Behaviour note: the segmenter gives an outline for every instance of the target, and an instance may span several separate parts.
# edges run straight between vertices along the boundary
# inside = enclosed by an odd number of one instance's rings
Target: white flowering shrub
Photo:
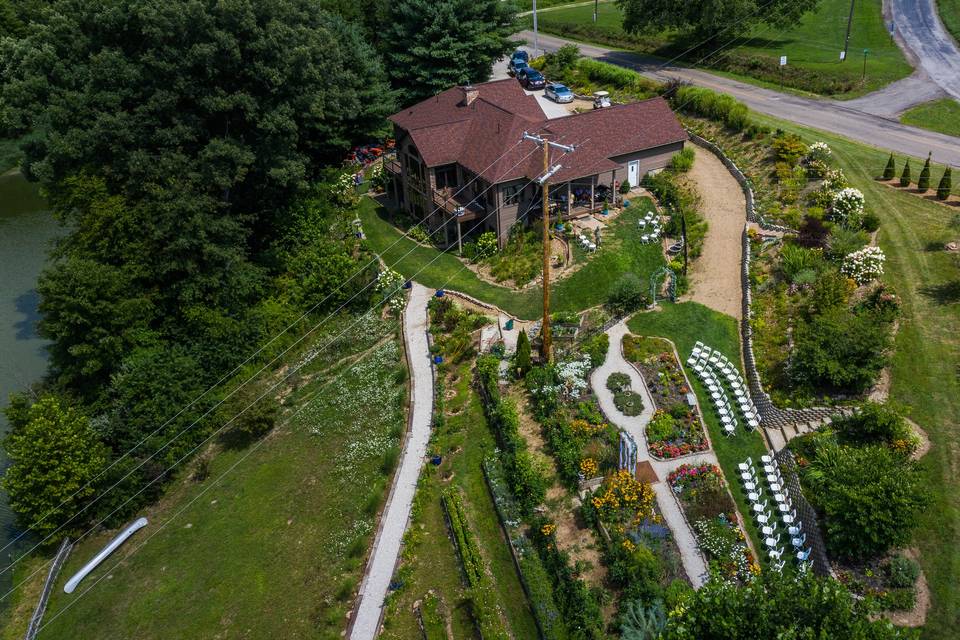
[[[847,187],[849,184],[843,171],[839,169],[830,169],[825,172],[823,187],[827,190],[834,192],[839,191]]]
[[[557,374],[561,384],[561,393],[568,399],[579,398],[584,390],[587,388],[587,376],[591,367],[591,360],[589,355],[584,355],[582,359],[563,362],[557,366]]]
[[[862,192],[854,188],[845,188],[835,194],[831,206],[831,211],[830,216],[833,221],[850,228],[859,228],[862,224],[864,209],[864,196]]]
[[[826,143],[822,142],[816,142],[810,146],[806,158],[808,162],[817,162],[824,163],[828,162],[832,155],[832,151]]]
[[[404,309],[406,303],[406,299],[403,293],[402,287],[404,283],[404,279],[401,274],[388,268],[379,273],[377,277],[376,287],[376,291],[381,294],[383,300],[387,301],[388,306],[393,312],[398,313]]]
[[[342,206],[351,206],[359,200],[353,174],[349,173],[343,173],[332,185],[331,191],[338,204]]]
[[[885,259],[885,255],[881,249],[875,246],[869,246],[849,254],[845,257],[841,266],[841,272],[861,285],[865,284],[882,276]]]

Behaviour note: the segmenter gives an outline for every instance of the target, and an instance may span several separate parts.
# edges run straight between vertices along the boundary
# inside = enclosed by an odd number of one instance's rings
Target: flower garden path
[[[403,331],[410,371],[410,419],[401,457],[387,502],[380,519],[378,529],[360,588],[349,637],[353,640],[373,640],[378,634],[385,600],[401,549],[403,535],[406,530],[420,472],[423,465],[431,429],[434,394],[434,383],[427,336],[428,321],[427,306],[433,291],[414,282],[403,318]]]
[[[657,460],[648,454],[645,429],[653,414],[653,400],[642,377],[623,357],[621,349],[622,338],[629,332],[623,321],[608,329],[609,343],[608,352],[604,363],[595,369],[591,377],[591,386],[605,415],[620,429],[630,435],[637,444],[637,463],[648,462],[656,473],[658,481],[652,485],[656,495],[659,510],[665,522],[672,532],[679,549],[683,566],[694,587],[700,587],[706,578],[707,570],[706,562],[698,546],[692,530],[681,510],[680,506],[666,480],[668,474],[683,463],[696,464],[709,463],[720,466],[714,452],[708,450],[704,452],[671,460]],[[612,392],[606,387],[606,381],[611,373],[626,373],[631,379],[631,388],[643,398],[644,408],[640,415],[632,417],[624,415],[615,406]]]

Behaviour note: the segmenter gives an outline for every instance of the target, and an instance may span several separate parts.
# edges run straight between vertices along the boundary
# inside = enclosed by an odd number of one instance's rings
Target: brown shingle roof
[[[455,87],[391,116],[390,120],[409,133],[427,165],[434,166],[456,162],[495,183],[524,177],[533,178],[542,173],[542,158],[529,141],[519,144],[523,131],[539,132],[565,144],[577,145],[577,150],[560,160],[563,168],[553,179],[563,181],[609,170],[618,166],[611,158],[685,140],[687,135],[666,102],[659,98],[548,120],[534,97],[526,94],[514,79],[476,84],[477,96],[470,104],[466,104],[464,89]]]

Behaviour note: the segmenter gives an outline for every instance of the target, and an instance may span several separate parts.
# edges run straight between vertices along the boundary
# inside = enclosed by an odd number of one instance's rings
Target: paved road
[[[583,55],[637,71],[661,81],[675,76],[695,84],[730,94],[756,111],[806,126],[839,134],[866,144],[922,158],[931,150],[935,161],[960,167],[960,138],[944,135],[905,125],[889,119],[857,109],[838,101],[830,100],[819,100],[781,93],[694,69],[675,67],[659,68],[662,63],[637,54],[577,43]],[[557,37],[540,34],[539,39],[540,47],[548,51],[554,51],[571,41]],[[517,34],[528,42],[532,42],[533,36],[531,30]]]
[[[934,0],[889,0],[891,16],[895,27],[903,42],[915,55],[920,65],[932,80],[954,99],[960,100],[960,49],[946,30],[939,17]]]
[[[355,620],[349,637],[353,640],[373,640],[378,634],[384,601],[398,560],[403,536],[406,530],[419,475],[424,462],[432,419],[434,382],[426,334],[427,326],[427,305],[433,291],[415,283],[412,289],[404,317],[404,339],[411,364],[412,404],[411,429],[407,436],[386,509],[383,513],[365,575],[361,585]]]

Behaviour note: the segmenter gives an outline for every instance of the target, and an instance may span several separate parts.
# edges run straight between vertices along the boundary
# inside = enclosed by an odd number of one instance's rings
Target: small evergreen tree
[[[937,190],[937,199],[943,201],[948,199],[951,193],[952,187],[952,168],[947,167],[939,183]]]
[[[514,362],[515,368],[519,377],[524,377],[531,367],[531,347],[526,330],[520,330],[517,343],[517,348]]]
[[[929,153],[921,172],[918,181],[918,189],[922,192],[928,191],[930,187],[930,165],[932,153]]]
[[[905,163],[903,171],[900,178],[900,187],[908,187],[911,183],[911,172],[909,158]]]
[[[896,167],[895,162],[894,155],[891,153],[883,173],[883,180],[891,180],[895,177]]]

